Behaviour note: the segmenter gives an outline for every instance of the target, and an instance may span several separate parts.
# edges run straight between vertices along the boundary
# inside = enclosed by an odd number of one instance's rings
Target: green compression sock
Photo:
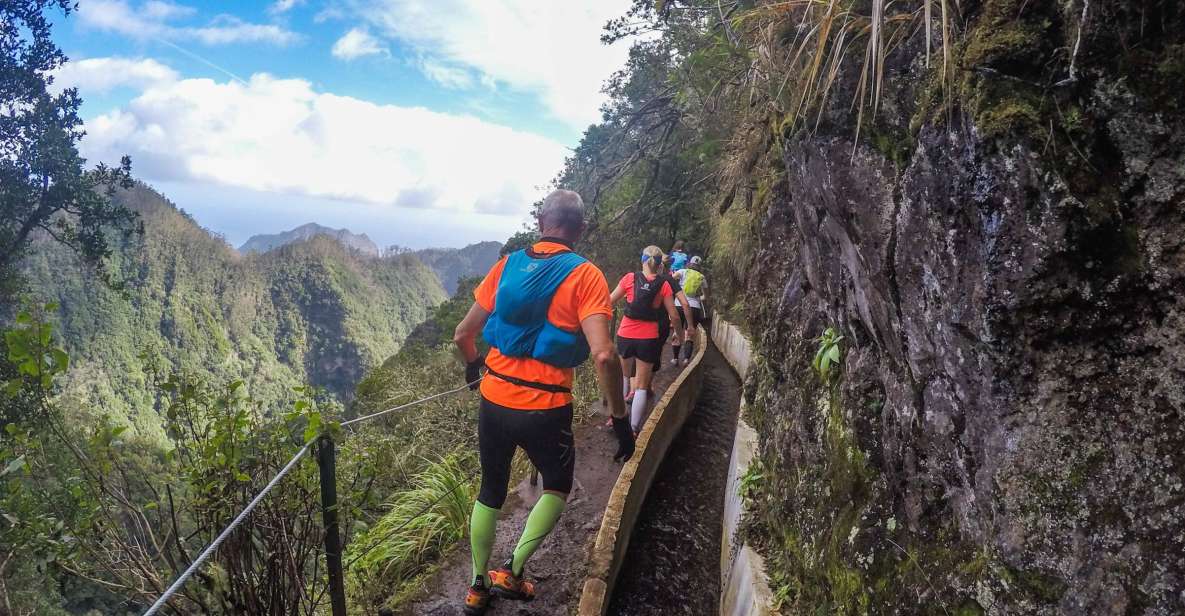
[[[470,522],[470,531],[473,577],[481,576],[485,583],[489,586],[488,571],[487,566],[495,539],[495,533],[497,518],[500,510],[488,507],[479,501],[475,501]]]
[[[555,494],[545,493],[536,504],[529,515],[522,535],[513,553],[512,566],[512,572],[516,576],[521,575],[526,562],[545,538],[555,526],[566,504],[565,499]]]

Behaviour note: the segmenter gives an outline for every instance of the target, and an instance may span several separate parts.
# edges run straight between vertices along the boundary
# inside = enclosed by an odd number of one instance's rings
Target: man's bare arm
[[[455,329],[453,340],[460,353],[464,363],[468,364],[473,362],[477,357],[476,339],[484,327],[490,313],[481,307],[478,303],[474,302],[465,316]]]
[[[622,418],[626,417],[626,409],[621,385],[623,377],[620,362],[611,338],[609,318],[604,315],[594,315],[584,319],[581,323],[581,327],[590,348],[590,355],[594,363],[601,394],[608,402],[611,413],[614,417]]]

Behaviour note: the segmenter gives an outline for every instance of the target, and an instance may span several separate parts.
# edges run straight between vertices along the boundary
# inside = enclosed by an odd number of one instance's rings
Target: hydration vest
[[[689,297],[698,297],[700,294],[700,289],[705,278],[701,272],[693,269],[684,269],[682,275],[683,279],[682,286],[685,294]]]
[[[590,354],[590,349],[582,331],[578,328],[575,332],[568,331],[548,322],[547,314],[556,290],[576,267],[586,262],[584,258],[570,251],[542,255],[528,249],[514,252],[509,256],[501,274],[495,296],[494,309],[483,330],[483,338],[504,356],[519,358],[532,358],[560,368],[573,368],[584,362]]]
[[[688,255],[681,251],[674,251],[670,254],[671,260],[670,271],[677,271],[685,269],[689,259]]]
[[[625,308],[625,313],[629,318],[644,321],[659,322],[662,312],[652,304],[666,282],[662,276],[658,276],[651,280],[647,280],[643,272],[639,271],[634,273],[633,284],[633,300],[628,303]]]

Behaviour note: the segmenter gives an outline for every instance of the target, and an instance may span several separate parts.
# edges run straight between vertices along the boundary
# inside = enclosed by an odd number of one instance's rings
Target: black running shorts
[[[645,339],[635,339],[618,336],[617,341],[617,348],[619,356],[624,359],[633,358],[652,364],[656,364],[660,361],[661,353],[661,346],[656,344],[656,339],[651,338]]]
[[[506,498],[511,468],[511,463],[516,447],[521,447],[542,477],[543,489],[567,494],[571,491],[574,473],[575,447],[572,429],[573,409],[572,404],[548,410],[519,410],[500,406],[482,398],[479,412],[478,429],[481,472],[481,485],[478,500],[488,507],[500,510]]]
[[[707,329],[709,325],[705,312],[702,307],[692,307],[691,310],[697,325],[703,325]],[[688,325],[682,309],[680,309],[679,312],[680,320],[683,328],[686,329]]]

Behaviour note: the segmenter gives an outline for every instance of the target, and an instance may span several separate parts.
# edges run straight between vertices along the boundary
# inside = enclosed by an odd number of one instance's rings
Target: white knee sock
[[[628,395],[630,391],[630,385],[631,381],[630,377],[626,376],[627,377],[623,377],[623,397]]]
[[[634,431],[640,431],[643,422],[648,393],[645,389],[640,389],[635,392],[631,407],[631,424]]]

